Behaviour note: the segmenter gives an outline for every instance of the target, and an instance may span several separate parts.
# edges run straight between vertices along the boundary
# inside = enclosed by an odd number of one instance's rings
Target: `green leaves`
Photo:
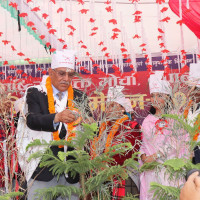
[[[67,198],[71,199],[72,194],[76,194],[77,196],[81,196],[81,189],[74,186],[68,186],[60,185],[56,185],[58,186],[43,189],[37,190],[36,191],[36,198],[39,199],[48,200],[53,199],[60,196],[64,198],[65,197],[69,197]]]
[[[98,131],[98,127],[96,123],[88,124],[82,123],[83,127],[84,127],[85,131],[89,131],[88,130],[93,132],[97,132]]]
[[[59,178],[62,174],[70,172],[72,176],[79,173],[81,178],[81,188],[61,186],[45,189],[38,191],[37,196],[38,199],[53,199],[58,196],[65,197],[70,197],[73,193],[78,194],[81,198],[85,198],[85,195],[90,193],[94,196],[94,200],[96,197],[100,197],[103,199],[110,199],[110,187],[113,187],[113,181],[114,177],[120,181],[125,180],[128,176],[129,171],[126,167],[131,167],[134,169],[138,169],[138,162],[134,160],[137,156],[137,153],[133,155],[133,157],[125,161],[123,166],[117,165],[113,157],[115,154],[123,155],[128,152],[132,151],[132,147],[131,143],[123,143],[112,146],[106,154],[104,151],[105,146],[101,145],[100,146],[98,150],[99,154],[95,158],[91,157],[91,144],[96,136],[96,132],[98,131],[98,127],[96,123],[92,124],[83,124],[76,132],[76,137],[72,138],[70,142],[64,140],[56,141],[52,141],[48,143],[45,141],[36,140],[31,143],[27,146],[27,149],[32,147],[41,146],[45,147],[43,151],[39,151],[31,155],[29,159],[32,159],[41,157],[40,167],[49,167],[53,174]],[[50,146],[57,146],[59,145],[64,145],[72,147],[75,150],[64,152],[59,152],[57,157],[53,155],[53,153],[50,148]]]
[[[144,163],[140,169],[140,172],[143,172],[149,170],[153,170],[161,164],[159,163],[155,161],[155,162],[148,163]]]
[[[155,182],[152,182],[150,185],[151,187],[150,191],[154,191],[154,194],[153,199],[166,200],[175,200],[179,199],[180,193],[180,189],[175,187],[167,186],[162,185]]]
[[[10,200],[10,199],[18,196],[22,196],[24,194],[21,192],[10,192],[10,193],[0,196],[0,200]]]
[[[164,166],[171,166],[169,167],[173,168],[174,171],[177,171],[183,168],[186,164],[186,163],[183,159],[175,158],[173,159],[168,160],[163,163]]]
[[[193,126],[195,127],[190,126],[182,115],[180,116],[176,114],[165,114],[161,116],[168,118],[173,119],[180,123],[185,130],[190,134],[191,140],[193,139],[194,135],[195,135],[198,128],[198,125]]]

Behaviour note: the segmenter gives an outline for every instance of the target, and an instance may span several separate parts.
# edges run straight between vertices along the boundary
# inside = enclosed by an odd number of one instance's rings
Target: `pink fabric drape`
[[[182,4],[182,20],[185,25],[200,39],[200,1],[198,0],[189,0],[189,10],[187,7],[187,0],[181,0]],[[174,13],[180,17],[179,14],[180,14],[179,7],[179,0],[169,0],[169,5],[171,9]]]

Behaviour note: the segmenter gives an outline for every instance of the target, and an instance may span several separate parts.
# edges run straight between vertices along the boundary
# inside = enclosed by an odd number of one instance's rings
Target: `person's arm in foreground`
[[[181,190],[180,196],[180,200],[200,200],[200,177],[198,176],[199,172],[194,172],[194,173],[190,175],[187,181],[184,186]]]

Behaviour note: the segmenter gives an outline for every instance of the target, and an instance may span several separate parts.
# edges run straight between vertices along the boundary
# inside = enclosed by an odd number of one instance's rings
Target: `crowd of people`
[[[28,157],[39,150],[44,150],[43,146],[36,147],[29,150],[25,149],[27,145],[34,140],[38,139],[48,141],[72,138],[73,136],[74,125],[80,116],[85,123],[93,123],[95,120],[89,106],[89,101],[85,93],[72,87],[71,82],[76,73],[74,69],[75,61],[75,51],[66,50],[64,51],[58,51],[52,55],[52,61],[48,76],[44,76],[41,84],[29,87],[20,101],[15,104],[15,109],[20,115],[18,122],[16,134],[17,145],[19,150],[18,155],[19,165],[26,179],[28,191],[27,192],[27,200],[33,200],[37,189],[47,188],[58,185],[75,186],[80,187],[79,180],[79,175],[63,174],[58,180],[52,173],[48,167],[40,167],[40,159],[33,159],[28,162]],[[195,147],[194,153],[190,151],[190,134],[180,126],[177,126],[176,120],[163,117],[164,114],[182,114],[176,112],[173,103],[172,88],[169,82],[164,79],[163,72],[157,71],[149,77],[149,90],[151,97],[151,107],[148,115],[144,120],[141,127],[134,118],[133,109],[130,101],[123,93],[123,86],[109,87],[107,96],[106,109],[103,116],[105,120],[99,123],[99,133],[97,133],[97,138],[101,137],[102,133],[106,133],[107,137],[105,151],[112,146],[124,142],[130,142],[132,146],[132,150],[122,155],[114,155],[115,165],[122,165],[127,159],[131,158],[134,152],[139,152],[138,160],[139,162],[138,168],[146,164],[155,162],[162,163],[169,159],[181,158],[192,159],[194,164],[200,163],[200,150],[198,146]],[[122,199],[124,195],[130,193],[137,196],[140,200],[154,200],[154,193],[150,188],[150,183],[155,182],[166,186],[183,187],[180,196],[180,200],[193,200],[200,199],[200,179],[197,172],[193,173],[186,182],[183,177],[173,180],[166,173],[166,168],[163,166],[158,169],[144,171],[139,174],[135,173],[129,174],[129,178],[117,184],[111,192],[111,199]],[[191,64],[188,85],[191,88],[188,94],[189,102],[184,111],[184,115],[185,119],[190,126],[197,126],[196,133],[193,140],[199,142],[200,124],[200,73],[199,64]],[[72,151],[74,149],[56,146],[52,146],[51,150],[56,157],[60,151]],[[73,195],[71,199],[79,199],[78,195]],[[59,197],[56,199],[63,199]]]

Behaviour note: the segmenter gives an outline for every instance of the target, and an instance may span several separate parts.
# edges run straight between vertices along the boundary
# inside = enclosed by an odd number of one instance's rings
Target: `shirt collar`
[[[61,92],[52,85],[53,90],[53,94],[54,96],[58,94],[57,93]],[[65,92],[62,92],[62,98],[67,92],[68,91],[63,91]]]

